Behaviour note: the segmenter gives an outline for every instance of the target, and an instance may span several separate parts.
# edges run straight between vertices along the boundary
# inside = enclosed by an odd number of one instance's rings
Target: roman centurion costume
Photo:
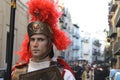
[[[71,71],[72,71],[70,67],[62,60],[61,59],[57,59],[57,62],[53,61],[46,61],[38,63],[35,63],[31,61],[32,54],[30,49],[29,46],[29,40],[32,35],[37,34],[43,34],[47,36],[49,43],[49,47],[47,52],[41,57],[39,58],[43,59],[48,56],[51,58],[54,56],[53,48],[53,44],[59,50],[64,50],[68,47],[71,42],[71,40],[66,36],[65,32],[64,32],[58,28],[58,23],[59,19],[61,16],[62,12],[59,12],[57,8],[59,7],[58,5],[58,1],[56,0],[56,2],[53,0],[31,0],[27,3],[28,5],[28,10],[31,19],[29,24],[28,25],[27,30],[27,34],[25,34],[25,38],[22,44],[21,49],[19,52],[15,52],[20,55],[20,59],[18,63],[13,68],[12,76],[12,80],[19,80],[19,75],[22,74],[29,72],[36,71],[34,70],[39,70],[45,68],[49,68],[47,67],[54,66],[61,67],[61,66]],[[63,69],[62,75],[64,75],[65,71]],[[41,78],[40,80],[42,80]],[[49,80],[48,78],[47,80]],[[52,78],[51,80],[53,80]],[[62,80],[61,78],[60,80]]]
[[[60,73],[59,68],[60,68],[65,65],[62,65],[58,62],[52,61],[51,60],[50,65],[49,62],[46,61],[46,62],[39,63],[39,64],[32,62],[30,62],[30,64],[25,63],[23,64],[24,63],[20,64],[22,63],[17,64],[14,68],[14,74],[12,76],[12,80],[63,80],[63,75],[64,77],[65,72],[63,69],[62,74]],[[33,69],[29,69],[28,70],[29,66],[35,67],[37,69],[34,71],[29,71]],[[70,69],[69,66],[65,66],[65,68]],[[48,63],[49,65],[47,65]]]

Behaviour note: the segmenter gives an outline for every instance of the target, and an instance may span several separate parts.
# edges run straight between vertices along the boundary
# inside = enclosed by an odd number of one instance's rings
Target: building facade
[[[109,8],[108,20],[109,24],[109,36],[110,48],[111,52],[110,50],[111,54],[109,54],[113,56],[111,57],[117,58],[117,63],[116,67],[119,68],[120,68],[120,0],[111,0],[111,2],[109,4],[110,7]]]
[[[6,57],[7,59],[6,52],[7,51],[6,49],[7,45],[6,47],[7,43],[6,45],[7,39],[7,32],[9,31],[10,25],[10,13],[11,5],[10,7],[11,1],[12,0],[1,0],[0,5],[0,61],[1,65],[0,63],[0,68],[6,67]],[[20,46],[24,38],[25,37],[23,37],[26,32],[26,28],[28,21],[28,17],[29,19],[27,12],[27,7],[19,0],[17,0],[16,4],[17,4],[16,8],[15,17],[15,22],[14,37],[14,43],[13,58],[13,64],[17,62],[16,61],[18,58],[15,54],[16,51],[20,49]]]

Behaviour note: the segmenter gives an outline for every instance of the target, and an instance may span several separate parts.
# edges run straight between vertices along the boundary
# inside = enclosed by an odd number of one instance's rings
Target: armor
[[[59,70],[60,67],[59,66],[58,62],[52,61],[50,63],[50,67],[39,70],[34,71],[30,72],[27,72],[28,68],[28,64],[26,63],[16,65],[13,72],[14,74],[12,76],[12,80],[63,80],[63,78]]]
[[[31,72],[25,74],[21,74],[20,77],[20,79],[18,80],[63,80],[63,79],[59,70],[56,66],[51,66],[53,67],[44,68],[44,69]]]

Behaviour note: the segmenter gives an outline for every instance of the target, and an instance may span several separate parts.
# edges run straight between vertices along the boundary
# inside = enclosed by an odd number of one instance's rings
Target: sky
[[[80,31],[83,32],[87,32],[89,34],[90,32],[91,37],[95,38],[96,39],[100,40],[100,42],[102,45],[101,50],[104,50],[104,46],[106,45],[106,35],[104,31],[104,29],[109,30],[108,19],[109,8],[108,4],[109,4],[111,0],[68,0],[70,1],[66,0],[62,0],[64,1],[64,5],[67,7],[69,12],[70,12],[72,19],[72,23],[75,23],[79,25],[80,27]]]
[[[112,0],[61,0],[64,2],[64,6],[67,7],[69,12],[70,12],[72,20],[72,23],[78,24],[80,26],[80,30],[83,31],[87,32],[92,34],[93,37],[97,37],[101,39],[103,39],[105,35],[104,34],[103,32],[105,28],[106,29],[108,30],[109,29],[108,22],[108,6],[109,8],[108,3]],[[20,0],[23,1],[24,3],[29,0]]]
[[[66,0],[62,0],[64,1],[64,4],[68,9],[70,13],[72,18],[72,22],[78,24],[80,26],[80,30],[83,31],[84,31],[88,32],[92,34],[92,36],[96,37],[98,36],[100,37],[98,38],[103,38],[104,36],[104,33],[101,33],[105,30],[103,29],[107,29],[108,30],[109,29],[108,22],[108,7],[109,9],[108,3],[112,0],[68,0],[70,1]],[[101,35],[103,35],[103,36],[99,36]]]
[[[70,13],[72,18],[72,22],[78,24],[81,28],[81,29],[85,30],[85,29],[89,31],[87,32],[97,32],[99,30],[103,30],[104,28],[108,28],[108,3],[112,0],[61,0],[64,2],[64,6],[67,7]],[[25,3],[27,2],[25,1],[29,1],[29,0],[20,0],[23,1]]]

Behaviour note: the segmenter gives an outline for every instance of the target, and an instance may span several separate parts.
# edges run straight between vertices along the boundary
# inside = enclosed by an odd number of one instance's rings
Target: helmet
[[[35,21],[36,22],[32,22],[28,24],[27,28],[28,36],[30,37],[35,34],[43,34],[47,36],[48,37],[52,38],[52,31],[48,25],[46,24],[41,22]]]

